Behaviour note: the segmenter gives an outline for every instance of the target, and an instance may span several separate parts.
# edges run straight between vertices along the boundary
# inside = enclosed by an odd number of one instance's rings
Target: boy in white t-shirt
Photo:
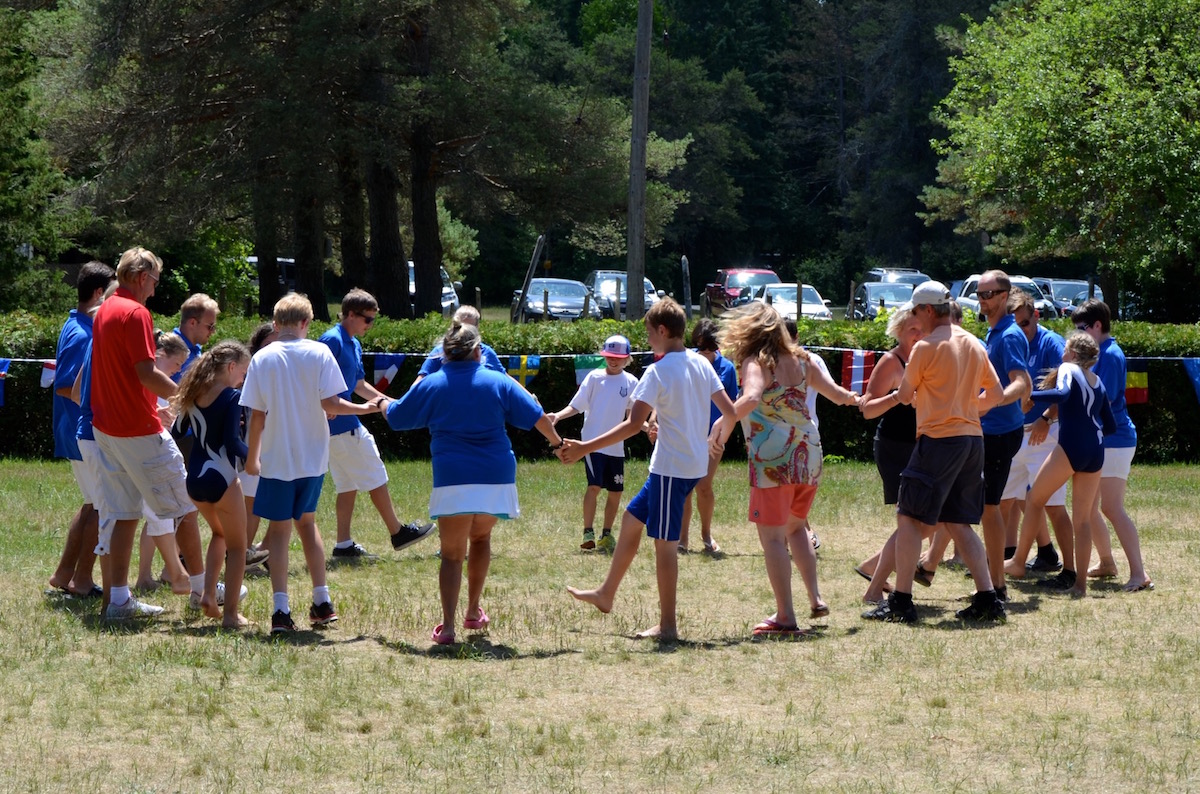
[[[632,392],[638,381],[636,377],[625,371],[631,359],[631,347],[628,339],[621,335],[613,335],[606,340],[600,354],[606,358],[606,369],[589,372],[567,407],[548,415],[552,424],[580,413],[585,415],[581,438],[588,441],[611,429],[624,420],[633,404]],[[586,455],[584,459],[587,477],[587,487],[583,500],[584,531],[580,549],[611,552],[615,547],[612,529],[623,490],[625,453],[623,443],[619,441],[600,450]],[[605,503],[601,538],[597,541],[594,531],[594,522],[600,490],[609,492]]]
[[[272,634],[295,632],[288,597],[288,548],[294,519],[313,584],[312,624],[319,627],[338,620],[327,587],[324,545],[315,522],[315,512],[329,459],[329,432],[325,414],[362,415],[379,412],[379,400],[356,405],[339,397],[347,388],[334,356],[325,344],[305,338],[314,312],[306,296],[290,292],[276,303],[272,317],[279,338],[252,358],[241,394],[240,404],[251,409],[245,472],[260,477],[254,505],[255,514],[268,520],[267,541],[270,552],[273,597]]]
[[[677,638],[676,595],[678,572],[678,547],[684,501],[708,469],[709,401],[713,401],[724,415],[733,417],[734,407],[709,361],[685,347],[686,316],[679,304],[667,297],[650,308],[644,321],[651,350],[664,356],[646,370],[633,392],[634,405],[627,419],[608,432],[588,442],[565,440],[558,456],[566,463],[573,463],[589,453],[632,436],[641,430],[652,410],[656,412],[658,427],[656,444],[652,454],[647,482],[626,508],[620,534],[606,578],[600,588],[586,591],[568,587],[568,591],[577,599],[590,603],[606,614],[611,610],[617,589],[639,549],[642,525],[655,543],[656,567],[660,606],[660,623],[636,635],[640,638],[654,638],[671,641]]]

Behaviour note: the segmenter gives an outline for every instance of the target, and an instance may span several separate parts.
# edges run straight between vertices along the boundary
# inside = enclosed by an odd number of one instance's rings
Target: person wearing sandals
[[[481,345],[478,328],[470,324],[454,324],[442,340],[444,362],[440,369],[414,385],[398,400],[385,400],[383,409],[390,427],[396,430],[430,429],[434,486],[430,498],[430,516],[437,521],[441,545],[439,581],[442,618],[431,633],[433,642],[444,645],[455,642],[455,620],[461,586],[463,563],[467,561],[468,601],[462,626],[468,630],[485,629],[490,621],[480,602],[491,558],[491,533],[498,519],[513,519],[520,515],[516,485],[516,460],[505,428],[506,422],[524,430],[536,429],[557,449],[563,441],[536,400],[512,378],[487,369],[481,364]]]
[[[749,519],[756,524],[765,559],[767,574],[775,597],[776,612],[754,627],[755,636],[800,636],[793,603],[789,549],[808,591],[811,618],[827,616],[830,610],[819,594],[815,554],[805,523],[822,475],[822,453],[819,433],[811,418],[806,397],[811,388],[840,405],[860,405],[859,396],[833,383],[823,371],[811,364],[810,355],[794,344],[779,313],[767,304],[755,303],[730,315],[720,333],[721,346],[741,368],[742,393],[734,405],[734,415],[722,417],[712,431],[713,452],[722,452],[737,420],[747,419],[750,492]]]
[[[1037,531],[1036,518],[1053,494],[1071,480],[1074,540],[1060,535],[1060,544],[1063,548],[1064,569],[1056,578],[1043,581],[1049,589],[1068,590],[1072,596],[1081,597],[1086,594],[1086,577],[1076,573],[1086,570],[1091,554],[1092,508],[1099,491],[1105,457],[1104,438],[1117,428],[1103,382],[1091,369],[1099,355],[1098,345],[1088,334],[1077,330],[1066,339],[1062,365],[1047,373],[1031,396],[1031,400],[1057,403],[1060,429],[1058,442],[1039,470],[1027,497],[1027,507],[1020,531],[1017,554],[1009,565],[1020,571]]]
[[[863,406],[863,417],[868,420],[880,417],[874,439],[874,458],[882,482],[885,505],[894,505],[898,502],[901,474],[910,459],[916,443],[917,422],[915,407],[890,401]],[[911,305],[904,305],[888,316],[887,334],[897,340],[897,346],[883,355],[873,369],[865,391],[865,403],[886,396],[900,385],[914,345],[924,336],[920,319],[914,316]],[[879,604],[889,588],[886,581],[891,569],[877,571],[880,556],[878,552],[855,568],[855,572],[872,582],[863,597],[867,603]]]
[[[1123,589],[1127,592],[1139,592],[1154,589],[1154,584],[1144,568],[1137,529],[1124,507],[1127,482],[1137,442],[1136,429],[1128,415],[1125,398],[1126,366],[1124,353],[1111,335],[1111,315],[1107,304],[1091,297],[1073,311],[1072,320],[1076,328],[1089,334],[1099,345],[1099,357],[1094,370],[1104,384],[1116,424],[1116,432],[1104,438],[1105,455],[1098,498],[1092,512],[1093,539],[1099,559],[1098,565],[1086,571],[1089,578],[1101,578],[1117,576],[1117,570],[1112,554],[1110,536],[1101,514],[1111,523],[1129,563],[1130,576]]]

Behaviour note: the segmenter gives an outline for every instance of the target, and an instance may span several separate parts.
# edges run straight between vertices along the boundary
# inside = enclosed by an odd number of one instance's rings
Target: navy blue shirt
[[[1016,324],[1013,314],[1006,314],[987,332],[986,345],[989,359],[999,377],[1001,388],[1007,388],[1011,381],[1009,373],[1016,370],[1026,371],[1029,354],[1029,346],[1024,334]],[[980,418],[982,431],[986,436],[1004,434],[1023,427],[1025,419],[1020,407],[1020,400],[1005,405],[994,407]]]

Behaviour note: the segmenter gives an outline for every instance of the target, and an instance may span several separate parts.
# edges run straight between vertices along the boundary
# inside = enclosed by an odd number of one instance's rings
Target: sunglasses
[[[376,317],[375,315],[366,315],[360,313],[359,316],[364,320],[365,324],[370,325],[375,321]]]
[[[978,298],[986,300],[990,299],[998,295],[1008,292],[1008,289],[998,289],[996,290],[987,290],[977,291]]]
[[[216,324],[214,323],[204,325],[205,329],[206,327],[211,333],[215,332]]]
[[[1076,330],[1083,331],[1087,331],[1090,326],[1084,323],[1079,323],[1075,325]]]
[[[1032,321],[1031,319],[1025,319],[1018,322],[1019,327],[1024,328],[1029,327]]]

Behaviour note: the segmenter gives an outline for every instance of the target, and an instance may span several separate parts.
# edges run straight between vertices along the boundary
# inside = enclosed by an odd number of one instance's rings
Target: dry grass
[[[830,465],[812,519],[821,536],[821,590],[834,611],[815,639],[794,643],[750,642],[750,627],[773,609],[756,537],[744,518],[746,496],[742,466],[730,463],[720,472],[716,536],[730,554],[719,561],[692,554],[681,561],[681,644],[665,646],[630,639],[657,616],[652,554],[645,544],[610,617],[572,601],[562,586],[599,583],[607,558],[577,552],[582,473],[550,462],[522,466],[520,488],[526,517],[500,527],[485,603],[493,619],[490,631],[451,648],[434,648],[427,637],[438,616],[433,542],[372,565],[336,569],[329,578],[342,620],[333,630],[273,642],[264,633],[270,603],[266,580],[252,580],[247,614],[261,623],[252,633],[227,633],[184,613],[182,599],[165,596],[166,617],[134,628],[110,629],[95,620],[93,606],[41,594],[77,496],[65,464],[0,462],[0,498],[5,517],[0,556],[8,603],[0,627],[0,720],[10,736],[0,747],[0,790],[37,792],[300,791],[1034,791],[1190,791],[1198,788],[1200,638],[1189,597],[1197,588],[1197,471],[1186,467],[1136,468],[1129,501],[1158,590],[1131,596],[1104,584],[1082,602],[1043,596],[1018,583],[1008,625],[970,629],[951,617],[970,585],[949,570],[916,596],[925,622],[917,627],[869,624],[858,618],[863,583],[850,568],[882,541],[890,523],[871,466]],[[422,515],[429,482],[427,463],[392,465],[393,491],[402,516]],[[357,540],[382,553],[386,536],[363,498]],[[303,603],[308,581],[293,554],[293,601]],[[330,499],[318,515],[328,539],[333,525]],[[628,480],[640,482],[645,464],[633,462]]]

